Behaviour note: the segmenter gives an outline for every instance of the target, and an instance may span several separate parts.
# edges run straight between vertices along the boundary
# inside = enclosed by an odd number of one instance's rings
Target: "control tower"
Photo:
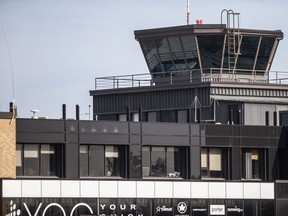
[[[184,122],[188,123],[205,122],[228,124],[257,125],[275,125],[288,124],[288,90],[287,73],[274,72],[270,71],[279,42],[283,39],[283,32],[279,30],[261,30],[240,28],[239,23],[240,14],[229,10],[222,10],[220,24],[205,24],[200,20],[197,24],[135,31],[135,38],[139,43],[149,70],[149,74],[137,74],[122,76],[101,77],[95,79],[95,90],[91,90],[90,94],[93,98],[94,118],[101,120],[175,122]]]
[[[221,14],[221,24],[202,24],[202,21],[198,24],[173,27],[135,31],[135,37],[139,42],[150,72],[154,78],[166,76],[178,76],[180,80],[193,79],[193,82],[198,82],[211,80],[218,81],[257,82],[267,82],[269,77],[269,73],[278,44],[283,37],[283,33],[279,30],[274,31],[243,29],[239,28],[239,13],[235,13],[231,10],[223,10]],[[163,82],[163,78],[159,82]]]

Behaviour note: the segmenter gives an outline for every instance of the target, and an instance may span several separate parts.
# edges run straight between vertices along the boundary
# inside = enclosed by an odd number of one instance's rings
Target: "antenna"
[[[186,14],[187,12],[187,20],[186,18],[187,25],[189,25],[190,15],[189,2],[189,0],[187,0],[187,6],[186,4],[187,10]]]
[[[3,27],[2,24],[0,24],[3,36],[4,36],[5,41],[6,45],[9,58],[10,66],[11,75],[12,83],[12,88],[13,100],[14,105],[15,103],[15,91],[14,76],[13,70],[12,59],[10,50],[8,40],[7,38]]]

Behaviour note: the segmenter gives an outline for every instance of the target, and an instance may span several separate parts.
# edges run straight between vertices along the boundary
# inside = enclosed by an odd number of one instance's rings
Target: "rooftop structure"
[[[123,76],[101,77],[95,79],[95,90],[90,91],[94,104],[94,119],[105,120],[125,120],[133,118],[129,115],[136,115],[135,119],[171,122],[194,122],[201,121],[225,124],[229,123],[253,125],[265,125],[265,114],[268,122],[278,125],[283,121],[278,119],[279,111],[288,110],[288,91],[287,74],[279,72],[271,72],[270,70],[279,42],[283,37],[283,32],[279,30],[274,31],[239,28],[236,21],[239,14],[227,12],[227,24],[204,24],[190,25],[135,31],[135,38],[139,43],[149,70],[149,74],[139,74]],[[256,114],[251,115],[255,109],[264,110]],[[197,119],[197,109],[201,110]]]

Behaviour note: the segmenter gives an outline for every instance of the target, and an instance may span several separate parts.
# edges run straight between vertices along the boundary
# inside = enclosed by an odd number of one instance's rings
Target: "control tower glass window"
[[[140,43],[146,60],[149,68],[150,72],[154,73],[161,72],[180,71],[192,69],[199,69],[199,65],[198,54],[196,43],[195,36],[173,36],[175,37],[161,38],[141,41]]]
[[[263,37],[261,41],[261,43],[258,56],[256,65],[255,69],[258,70],[266,70],[267,65],[269,60],[270,55],[272,51],[272,48],[274,44],[275,40],[275,38],[267,37]]]
[[[195,36],[182,36],[181,39],[181,43],[182,41],[183,48],[185,55],[187,65],[188,69],[199,69],[199,62],[197,49],[196,44]]]
[[[200,35],[202,36],[197,36],[198,44],[199,45],[200,57],[203,69],[212,68],[220,68],[221,66],[222,55],[223,49],[224,39],[224,35]]]
[[[260,37],[258,36],[243,36],[241,44],[241,55],[239,55],[237,63],[237,69],[249,70],[251,73],[251,71],[253,68],[257,52],[258,45]]]

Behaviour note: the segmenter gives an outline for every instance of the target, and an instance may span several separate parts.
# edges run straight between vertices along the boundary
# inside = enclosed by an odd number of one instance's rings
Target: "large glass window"
[[[187,123],[188,119],[187,110],[178,110],[177,113],[177,122],[180,123]]]
[[[157,122],[157,112],[148,112],[147,115],[147,121],[150,122]]]
[[[146,146],[142,147],[142,173],[143,177],[183,177],[184,175],[185,166],[182,166],[184,159],[185,161],[185,156],[181,157],[181,152],[180,148],[176,147],[149,147]]]
[[[16,144],[16,172],[17,176],[55,176],[59,174],[61,167],[61,162],[56,166],[57,161],[56,153],[56,149],[55,145],[47,144]],[[58,155],[60,153],[58,149]],[[58,166],[58,171],[56,170]]]
[[[140,44],[142,48],[143,53],[146,59],[150,72],[155,72],[178,71],[192,69],[199,69],[199,65],[198,54],[196,44],[195,35],[191,36],[171,37],[141,41]]]
[[[55,176],[56,174],[56,159],[55,150],[55,146],[53,145],[43,144],[45,145],[41,145],[41,152],[40,150],[41,156],[41,176]]]
[[[202,68],[220,68],[221,66],[224,39],[224,35],[200,35],[202,36],[197,36],[199,46],[200,56],[201,58]]]
[[[27,144],[25,145],[24,146],[24,165],[25,163],[24,170],[24,175],[27,176],[38,176],[39,174],[39,145]]]
[[[258,70],[266,70],[267,64],[268,66],[268,61],[271,54],[272,49],[275,42],[275,38],[265,37],[263,37],[261,41],[261,43],[260,47],[257,61],[255,69]]]
[[[280,126],[287,126],[288,124],[288,112],[286,111],[281,111],[279,112]]]
[[[196,44],[195,36],[182,36],[181,39],[181,43],[182,41],[184,51],[187,64],[187,68],[190,69],[199,69],[199,62],[197,49]]]
[[[118,146],[91,145],[80,145],[80,176],[83,177],[88,176],[92,177],[111,176],[120,176],[120,170],[119,151]]]
[[[187,65],[185,61],[185,57],[181,42],[179,38],[180,37],[171,37],[173,38],[168,38],[169,43],[171,50],[171,51],[173,54],[172,56],[176,71],[187,70]]]
[[[239,55],[237,63],[237,69],[244,69],[252,71],[256,57],[256,54],[259,41],[260,37],[258,36],[243,36],[243,38],[241,44],[241,55]]]
[[[167,176],[166,171],[166,162],[165,151],[166,151],[165,147],[152,147],[151,150],[151,176],[161,177],[162,176]]]
[[[201,172],[202,178],[224,178],[224,166],[225,168],[224,161],[224,150],[220,148],[201,148]]]
[[[266,152],[262,149],[243,149],[242,152],[242,163],[243,171],[242,171],[244,180],[245,179],[262,179],[264,173],[265,167],[264,152]]]

